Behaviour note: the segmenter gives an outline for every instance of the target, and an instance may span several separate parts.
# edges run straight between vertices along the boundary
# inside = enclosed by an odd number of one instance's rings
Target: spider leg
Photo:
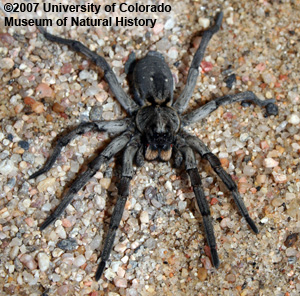
[[[183,116],[183,125],[188,125],[196,122],[204,118],[214,111],[220,106],[230,104],[237,102],[247,103],[250,102],[257,105],[261,107],[266,107],[266,116],[274,115],[278,115],[278,107],[275,103],[275,99],[261,100],[251,91],[244,92],[232,95],[226,95],[222,97],[217,98],[209,102],[197,109]]]
[[[193,93],[197,80],[199,73],[199,67],[204,55],[207,46],[209,42],[212,37],[220,28],[222,22],[223,16],[223,12],[219,12],[216,18],[216,21],[214,26],[203,32],[203,36],[202,37],[201,42],[193,58],[189,71],[186,85],[182,93],[179,97],[175,102],[173,106],[176,111],[181,114],[187,107],[190,99]]]
[[[196,137],[189,135],[183,135],[186,141],[189,146],[200,154],[204,159],[208,160],[211,166],[231,193],[236,204],[240,212],[247,222],[253,231],[257,234],[259,231],[253,220],[250,217],[247,209],[238,191],[237,185],[235,183],[232,179],[230,175],[222,168],[221,163],[217,156],[214,155],[209,149],[201,140]]]
[[[74,196],[96,173],[102,165],[104,165],[109,162],[110,159],[117,153],[124,148],[129,141],[132,133],[128,131],[123,133],[123,134],[113,140],[102,152],[102,153],[89,163],[87,170],[80,174],[72,184],[61,202],[55,210],[44,222],[40,227],[40,230],[43,230],[56,220],[62,213],[72,200]]]
[[[90,50],[84,45],[80,42],[76,40],[62,38],[51,34],[46,32],[45,28],[38,26],[39,31],[44,35],[44,37],[50,41],[55,42],[69,46],[73,50],[83,54],[104,71],[104,76],[110,87],[113,93],[119,102],[130,116],[134,112],[139,108],[137,104],[127,95],[121,87],[118,81],[116,76],[112,70],[109,65],[103,57]]]
[[[103,131],[108,131],[114,133],[119,133],[125,131],[128,127],[130,123],[130,119],[126,119],[122,120],[108,121],[90,122],[86,122],[82,123],[73,130],[67,134],[58,139],[58,141],[54,149],[52,154],[47,161],[43,168],[31,175],[28,179],[33,179],[50,170],[54,164],[57,158],[60,154],[63,147],[64,147],[73,139],[77,136],[85,133],[92,130]]]
[[[118,227],[122,218],[123,213],[129,192],[130,181],[133,175],[133,160],[138,150],[140,143],[140,137],[136,135],[127,146],[124,152],[123,161],[122,174],[118,191],[118,197],[110,222],[108,233],[105,240],[103,250],[101,256],[101,261],[97,269],[95,277],[97,281],[100,279],[103,273],[106,263],[109,258],[113,245]]]
[[[216,248],[216,241],[214,233],[210,211],[209,206],[204,193],[202,186],[201,178],[196,165],[195,156],[193,151],[191,147],[184,143],[184,140],[179,140],[180,143],[178,147],[183,155],[186,168],[189,175],[198,206],[200,211],[203,218],[203,222],[207,241],[210,248],[213,265],[218,268],[220,264],[218,254]]]

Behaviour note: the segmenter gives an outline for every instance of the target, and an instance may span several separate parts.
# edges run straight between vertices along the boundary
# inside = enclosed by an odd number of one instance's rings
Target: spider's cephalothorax
[[[91,51],[80,42],[59,37],[47,33],[44,28],[38,27],[46,39],[66,45],[90,59],[104,71],[104,76],[116,98],[128,114],[128,118],[112,121],[102,121],[84,122],[72,131],[59,139],[52,154],[42,169],[31,175],[30,180],[48,171],[52,166],[63,148],[75,137],[91,130],[111,132],[113,134],[118,134],[105,149],[88,164],[86,171],[82,172],[72,184],[60,204],[39,228],[43,230],[57,219],[72,200],[74,196],[102,166],[108,164],[117,153],[123,151],[123,161],[121,178],[119,186],[119,195],[110,222],[108,233],[105,240],[100,263],[96,272],[96,279],[99,280],[103,272],[113,246],[115,235],[121,220],[126,201],[129,194],[129,186],[133,173],[133,163],[135,159],[137,165],[142,165],[145,159],[150,161],[155,159],[168,162],[172,157],[177,168],[183,162],[188,173],[198,206],[203,218],[203,222],[207,241],[211,251],[211,258],[214,266],[219,267],[219,261],[209,206],[203,191],[200,176],[195,158],[195,153],[199,153],[202,158],[207,160],[220,178],[231,192],[239,210],[254,232],[258,234],[258,230],[254,222],[250,217],[236,186],[230,175],[222,167],[220,161],[201,140],[185,131],[184,127],[203,119],[220,106],[238,102],[250,102],[266,108],[266,116],[278,114],[278,110],[274,99],[260,100],[250,91],[217,98],[189,113],[183,114],[187,107],[194,90],[199,72],[199,67],[209,40],[220,28],[223,16],[222,11],[217,15],[215,25],[203,32],[201,42],[193,58],[187,79],[187,83],[182,93],[174,102],[173,97],[173,81],[172,74],[163,57],[157,52],[149,52],[144,58],[137,62],[133,61],[127,68],[131,69],[134,100],[125,93],[118,82],[115,75],[104,58]]]
[[[171,107],[154,104],[154,105],[144,107],[139,110],[136,116],[136,122],[138,130],[141,132],[144,142],[146,146],[145,151],[145,158],[148,160],[152,160],[159,159],[164,161],[168,161],[172,154],[172,146],[175,140],[175,136],[180,128],[180,120],[179,116],[175,110]]]

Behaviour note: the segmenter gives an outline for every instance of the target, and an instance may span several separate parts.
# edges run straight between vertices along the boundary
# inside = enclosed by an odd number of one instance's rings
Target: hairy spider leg
[[[201,140],[196,137],[189,135],[183,135],[187,143],[192,149],[196,151],[200,154],[202,158],[208,160],[211,166],[231,193],[236,204],[240,212],[247,222],[251,228],[256,234],[259,233],[258,229],[254,222],[250,217],[247,209],[238,191],[237,186],[229,174],[222,168],[221,163],[217,156],[214,155],[209,149]]]
[[[204,55],[205,51],[210,40],[215,33],[220,29],[223,17],[223,12],[219,12],[216,18],[216,21],[214,26],[203,32],[201,42],[193,58],[188,74],[186,85],[181,95],[177,99],[173,105],[174,108],[180,115],[187,107],[190,99],[193,93],[197,80],[199,73],[199,67]]]
[[[61,202],[55,210],[44,222],[40,227],[41,231],[47,227],[56,220],[70,203],[77,192],[94,176],[101,166],[107,164],[113,156],[117,153],[122,150],[129,141],[131,137],[131,132],[127,131],[118,137],[113,140],[102,152],[102,153],[89,163],[87,170],[80,174],[71,185],[68,191]]]
[[[118,81],[116,76],[112,70],[109,65],[103,57],[90,50],[84,45],[80,42],[76,40],[62,38],[51,34],[46,32],[45,28],[38,26],[38,28],[45,38],[50,41],[55,42],[69,46],[73,50],[83,54],[104,71],[104,76],[109,85],[111,90],[119,102],[129,115],[131,115],[140,108],[124,91]]]
[[[218,255],[216,248],[216,243],[209,206],[204,193],[202,186],[201,178],[198,171],[197,167],[194,153],[192,148],[186,143],[182,140],[178,140],[179,144],[179,148],[183,155],[186,169],[189,175],[193,189],[198,206],[203,219],[204,228],[206,236],[207,241],[210,248],[212,261],[213,265],[217,268],[219,267],[220,263]]]
[[[87,122],[83,122],[73,130],[58,139],[56,146],[54,148],[53,152],[49,158],[46,163],[41,169],[29,176],[29,180],[35,178],[45,173],[51,169],[55,162],[57,158],[60,154],[62,149],[74,138],[87,132],[92,130],[96,130],[100,132],[104,131],[108,131],[112,133],[120,133],[126,130],[130,123],[130,119],[124,119],[122,120],[109,121]]]
[[[182,117],[182,123],[184,126],[189,125],[198,121],[206,117],[220,106],[230,104],[237,102],[247,103],[250,102],[257,105],[261,107],[266,107],[266,116],[274,115],[278,115],[278,107],[275,103],[276,99],[261,100],[251,91],[244,92],[232,95],[226,95],[215,99],[209,102],[195,110],[187,114]]]
[[[101,261],[96,272],[95,279],[96,277],[97,282],[101,277],[103,273],[106,263],[109,258],[113,245],[118,227],[122,218],[123,213],[124,209],[129,193],[130,181],[133,175],[133,160],[137,152],[140,145],[140,135],[133,137],[131,141],[127,145],[125,149],[123,157],[122,174],[118,191],[118,197],[110,222],[108,233],[105,240],[103,250],[101,256]]]

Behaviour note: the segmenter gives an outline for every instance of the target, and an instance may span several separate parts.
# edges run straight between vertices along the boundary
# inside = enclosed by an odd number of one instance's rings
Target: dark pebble
[[[288,235],[284,243],[285,246],[287,247],[291,247],[295,244],[298,239],[298,233],[294,233],[289,235]]]
[[[101,106],[93,106],[90,111],[89,116],[90,120],[93,121],[99,121],[101,119],[102,111],[103,111]]]
[[[236,81],[236,75],[234,74],[232,74],[225,79],[226,86],[230,89],[231,89],[233,85]]]
[[[77,244],[77,243],[76,239],[72,238],[67,238],[69,239],[65,239],[58,242],[57,247],[61,248],[59,249],[70,251],[75,250],[78,245]]]
[[[26,141],[21,140],[21,141],[18,142],[18,146],[24,149],[24,150],[28,150],[29,148],[29,143]]]
[[[155,198],[157,193],[157,189],[155,188],[156,187],[150,186],[146,188],[145,191],[145,198],[149,200]]]
[[[7,136],[7,138],[9,141],[13,141],[13,135],[9,133]]]

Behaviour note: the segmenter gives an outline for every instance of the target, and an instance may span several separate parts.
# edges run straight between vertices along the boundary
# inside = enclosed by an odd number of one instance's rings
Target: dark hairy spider
[[[75,195],[93,176],[101,167],[107,165],[118,152],[123,151],[122,173],[118,190],[118,198],[110,221],[108,233],[105,240],[100,262],[95,276],[98,281],[103,272],[112,249],[117,230],[119,226],[129,192],[130,181],[133,176],[133,162],[138,166],[142,166],[145,160],[150,161],[154,160],[167,161],[173,158],[175,167],[179,167],[183,162],[190,179],[198,206],[203,218],[203,222],[207,241],[210,248],[213,265],[218,268],[220,264],[216,248],[216,243],[209,206],[202,188],[201,181],[195,158],[195,153],[199,153],[201,157],[207,160],[231,193],[240,212],[254,232],[258,234],[258,229],[249,214],[239,193],[236,185],[229,174],[222,167],[220,161],[201,140],[185,131],[185,127],[206,117],[220,106],[238,102],[247,103],[253,103],[261,107],[266,107],[266,116],[277,115],[278,109],[274,99],[262,100],[258,99],[254,93],[248,91],[232,95],[226,95],[215,99],[187,114],[183,114],[193,93],[199,72],[199,67],[204,55],[205,50],[211,38],[220,28],[223,16],[222,11],[216,15],[215,25],[203,32],[201,42],[193,58],[188,74],[187,83],[181,95],[174,102],[173,97],[174,84],[171,71],[160,53],[152,51],[139,61],[134,61],[128,66],[131,70],[134,99],[130,98],[122,89],[114,73],[104,58],[91,51],[78,41],[61,38],[47,33],[43,27],[38,28],[47,40],[70,46],[69,47],[73,50],[82,54],[91,60],[104,71],[104,76],[116,98],[129,115],[127,118],[113,121],[98,121],[82,123],[68,134],[59,138],[52,154],[42,169],[31,175],[30,180],[50,170],[64,146],[77,136],[92,130],[99,131],[105,131],[119,135],[112,140],[102,152],[88,164],[88,168],[77,177],[56,209],[44,222],[39,228],[43,230],[56,220],[70,203]]]

